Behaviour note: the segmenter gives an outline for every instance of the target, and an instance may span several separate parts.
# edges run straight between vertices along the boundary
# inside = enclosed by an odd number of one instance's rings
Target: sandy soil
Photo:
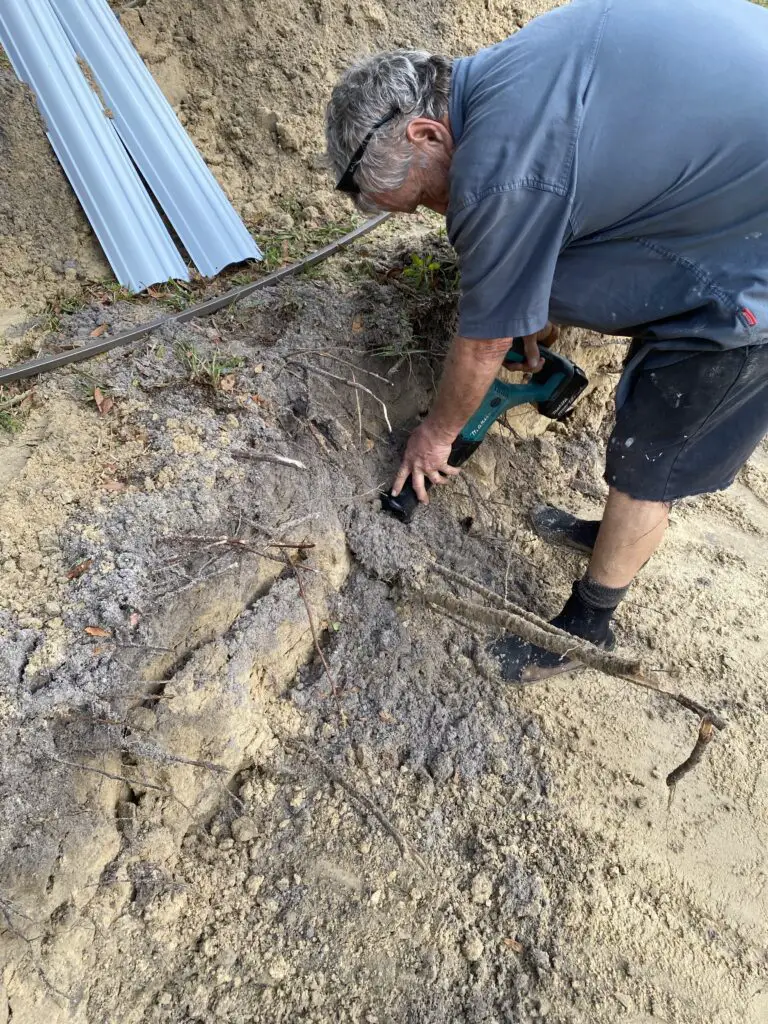
[[[541,500],[599,516],[603,451],[622,346],[574,331],[562,345],[587,371],[594,388],[567,425],[549,426],[530,412],[514,416],[409,529],[380,515],[374,491],[392,475],[398,445],[429,401],[439,349],[449,331],[451,298],[402,289],[402,252],[429,244],[404,230],[399,250],[372,238],[310,279],[263,294],[219,317],[162,332],[145,345],[42,379],[11,433],[0,433],[0,1022],[18,1024],[252,1024],[277,1021],[510,1024],[545,1019],[570,1024],[748,1022],[768,1020],[766,705],[764,667],[768,660],[768,448],[762,446],[730,491],[679,505],[663,548],[639,578],[617,616],[620,646],[729,719],[701,766],[668,798],[664,777],[691,750],[697,719],[660,698],[591,671],[521,691],[502,687],[482,652],[488,638],[420,606],[409,583],[427,579],[433,556],[545,616],[557,610],[582,565],[580,556],[545,546],[530,529],[527,514]],[[148,0],[123,14],[126,27],[225,187],[257,234],[335,220],[343,212],[329,192],[319,156],[323,95],[342,63],[363,49],[414,42],[460,52],[503,35],[540,9],[495,3],[356,5]],[[36,129],[32,104],[0,65],[0,220],[2,325],[18,321],[18,310],[96,281],[106,273],[87,226]],[[113,301],[61,315],[60,343],[78,345],[106,322],[113,331],[155,311]],[[362,383],[386,404],[396,433],[389,438],[379,402],[319,370]],[[101,416],[92,397],[96,386],[116,404]],[[301,460],[305,470],[253,458],[276,455]],[[307,605],[331,675],[316,655]],[[303,553],[271,543],[312,544]]]
[[[606,407],[621,351],[575,331],[562,340],[597,385],[569,424],[526,439],[527,417],[515,418],[480,451],[462,481],[440,494],[409,529],[381,514],[372,491],[391,474],[398,439],[429,399],[431,364],[413,352],[442,340],[446,302],[398,290],[386,273],[395,257],[369,243],[322,278],[266,293],[224,317],[174,329],[142,347],[45,380],[23,432],[5,446],[0,528],[3,555],[2,880],[6,998],[15,1022],[408,1021],[700,1022],[765,1020],[765,847],[768,816],[763,781],[766,552],[768,459],[761,450],[730,491],[678,507],[665,547],[636,584],[618,616],[619,643],[730,720],[702,766],[679,786],[670,808],[664,778],[692,747],[697,719],[658,698],[592,672],[522,691],[508,690],[487,672],[484,635],[420,607],[411,588],[436,557],[542,614],[554,612],[580,568],[580,557],[544,546],[528,527],[527,513],[542,499],[597,513]],[[267,540],[310,544],[303,572],[214,541],[224,534],[262,551]],[[397,437],[388,441],[380,404],[314,368],[362,381],[387,404]],[[333,683],[315,653],[295,572],[301,573]],[[242,458],[243,451],[299,458],[305,471]],[[95,308],[72,317],[72,334],[87,332],[104,312]],[[101,417],[87,391],[97,383],[117,404]],[[374,252],[384,284],[353,275]],[[200,371],[223,355],[235,361],[216,379]],[[437,333],[414,336],[412,325],[432,322]]]

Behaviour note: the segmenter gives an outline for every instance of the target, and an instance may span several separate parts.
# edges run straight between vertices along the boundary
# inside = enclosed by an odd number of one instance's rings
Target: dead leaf
[[[91,331],[89,337],[99,337],[103,335],[108,329],[108,324],[101,324]]]
[[[91,636],[103,638],[112,636],[111,631],[98,626],[87,626],[84,630],[85,633]]]
[[[502,941],[505,946],[513,952],[519,954],[524,953],[524,946],[517,940],[513,938],[504,938]]]
[[[395,724],[397,719],[388,712],[384,710],[379,710],[379,718],[387,724]]]
[[[108,396],[105,396],[99,387],[95,387],[94,390],[93,397],[99,413],[102,416],[107,415],[115,405],[114,399]]]
[[[362,320],[358,315],[353,319],[351,327],[352,333],[360,333],[363,329],[363,324]]]
[[[222,392],[230,392],[234,391],[236,380],[235,375],[223,375],[219,381],[219,387]]]
[[[93,559],[87,559],[71,568],[67,574],[67,580],[75,580],[89,570],[93,564]]]

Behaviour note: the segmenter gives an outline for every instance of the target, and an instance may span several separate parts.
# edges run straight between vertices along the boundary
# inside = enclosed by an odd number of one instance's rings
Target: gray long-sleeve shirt
[[[461,266],[460,333],[472,339],[528,334],[543,327],[547,319],[648,340],[641,354],[743,346],[768,341],[768,11],[744,0],[578,0],[538,18],[507,40],[454,63],[449,119],[455,141],[447,224]]]

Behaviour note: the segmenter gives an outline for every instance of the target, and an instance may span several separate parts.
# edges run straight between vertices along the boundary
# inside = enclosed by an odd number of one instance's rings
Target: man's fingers
[[[535,372],[541,369],[544,365],[544,361],[541,357],[538,344],[535,335],[524,337],[524,346],[526,358],[526,368],[531,372]]]
[[[399,495],[411,471],[409,465],[405,463],[402,463],[391,488],[391,494],[395,496]]]
[[[417,469],[414,469],[411,475],[413,487],[419,501],[425,504],[429,504],[428,494],[424,484],[424,475],[422,471]]]

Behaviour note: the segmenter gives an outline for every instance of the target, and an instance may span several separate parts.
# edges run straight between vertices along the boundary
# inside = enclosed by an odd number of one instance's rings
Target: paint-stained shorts
[[[687,355],[671,365],[648,369],[641,367],[634,373],[627,398],[618,411],[616,423],[607,448],[605,478],[609,485],[635,499],[665,502],[726,488],[768,431],[768,343],[740,348]]]

